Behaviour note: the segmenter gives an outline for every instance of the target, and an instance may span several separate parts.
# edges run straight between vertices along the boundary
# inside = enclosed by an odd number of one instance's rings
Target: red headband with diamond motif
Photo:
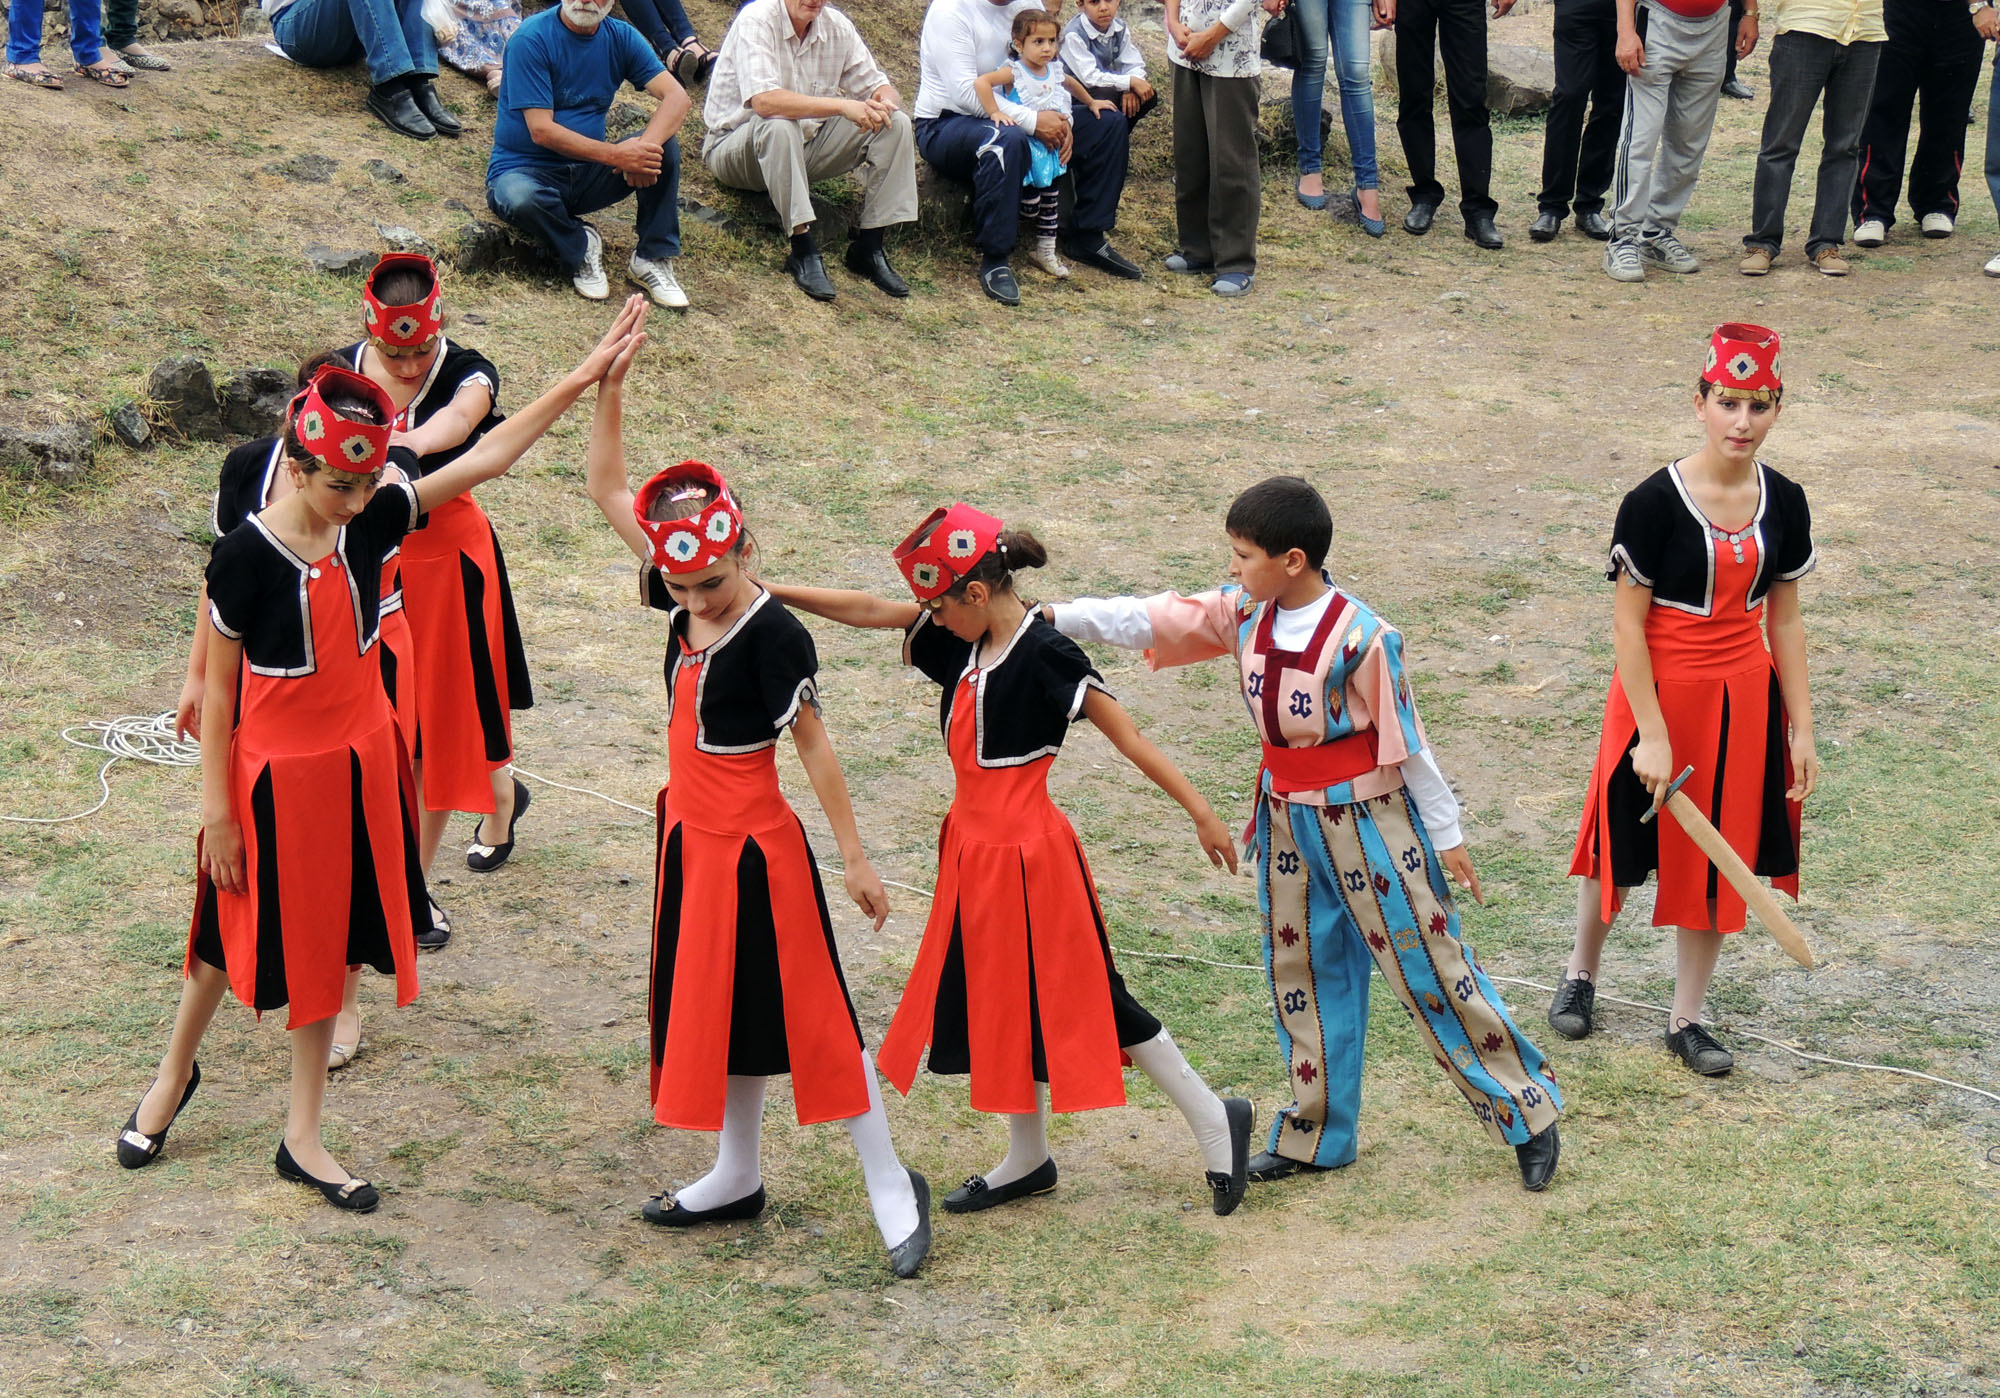
[[[336,365],[325,365],[315,372],[308,384],[291,402],[291,423],[300,444],[328,468],[353,474],[369,475],[385,466],[396,409],[385,391],[366,377]],[[325,393],[336,386],[374,403],[383,421],[378,425],[345,417],[326,403]]]
[[[928,601],[949,591],[997,542],[1003,526],[1001,521],[958,501],[950,507],[935,510],[894,551],[893,557],[919,601]]]
[[[1765,327],[1742,323],[1729,323],[1716,328],[1712,335],[1706,365],[1701,378],[1715,389],[1764,401],[1775,401],[1781,396],[1782,388],[1779,360],[1780,339],[1776,332]]]
[[[383,256],[364,282],[363,295],[365,324],[369,337],[391,348],[412,349],[425,345],[440,333],[442,326],[441,285],[434,262],[428,257],[417,254],[388,254]],[[420,270],[430,277],[431,289],[426,297],[414,304],[397,306],[385,305],[375,293],[376,280],[385,272],[397,269]]]
[[[707,568],[728,554],[742,534],[742,514],[721,474],[714,468],[698,461],[686,461],[661,471],[646,482],[634,499],[634,512],[640,528],[650,541],[652,561],[663,573],[684,574]],[[712,497],[695,515],[657,521],[648,517],[657,501]]]

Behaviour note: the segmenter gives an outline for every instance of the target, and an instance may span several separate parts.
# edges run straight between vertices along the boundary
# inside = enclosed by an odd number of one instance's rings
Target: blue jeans
[[[41,0],[10,0],[7,62],[22,66],[40,61],[43,32],[44,5]],[[70,40],[72,55],[78,64],[97,61],[102,48],[100,27],[101,0],[69,0]]]
[[[621,0],[625,16],[640,32],[664,62],[668,54],[697,37],[694,28],[679,0]]]
[[[2000,211],[2000,108],[1996,108],[1995,102],[2000,100],[2000,54],[1996,54],[1993,82],[1989,92],[1989,121],[1985,157],[1985,173],[1990,195],[1995,205],[1996,211]]]
[[[634,189],[616,168],[586,162],[520,167],[505,171],[487,185],[488,206],[499,218],[545,241],[572,276],[584,265],[588,242],[580,216],[615,205],[636,194],[637,202],[635,255],[655,262],[675,258],[681,251],[677,198],[680,158],[677,138],[665,142],[660,176],[652,186]]]
[[[1329,47],[1335,59],[1343,119],[1356,189],[1376,189],[1379,184],[1371,71],[1371,0],[1297,0],[1297,13],[1306,46],[1292,84],[1292,104],[1297,137],[1297,167],[1301,176],[1322,170],[1320,124]]]
[[[438,71],[436,41],[421,15],[421,0],[296,0],[272,18],[273,37],[290,59],[304,67],[341,68],[365,57],[372,85],[379,85],[412,73],[434,78]]]

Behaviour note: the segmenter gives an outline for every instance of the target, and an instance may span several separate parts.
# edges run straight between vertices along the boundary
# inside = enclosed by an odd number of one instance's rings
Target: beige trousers
[[[914,135],[909,116],[898,110],[886,128],[870,134],[843,117],[827,118],[808,141],[798,120],[757,116],[719,137],[704,141],[703,159],[718,182],[736,189],[767,192],[787,233],[815,221],[810,189],[814,182],[852,172],[861,184],[863,196],[858,228],[874,228],[915,221],[917,214]]]

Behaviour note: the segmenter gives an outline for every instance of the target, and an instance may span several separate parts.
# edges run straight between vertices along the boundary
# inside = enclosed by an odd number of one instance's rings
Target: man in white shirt
[[[831,302],[836,294],[811,230],[815,217],[809,186],[820,180],[854,171],[862,184],[862,208],[845,259],[847,268],[895,298],[908,296],[908,286],[889,264],[882,245],[885,227],[914,221],[917,214],[914,131],[898,94],[847,16],[823,0],[752,0],[736,16],[723,40],[706,99],[703,158],[720,184],[769,194],[792,241],[784,269],[811,299]]]
[[[1141,280],[1143,271],[1112,248],[1108,240],[1127,173],[1130,127],[1121,112],[1063,114],[1035,111],[1001,99],[1002,123],[987,117],[974,89],[974,79],[1007,64],[1013,15],[1027,7],[1057,9],[1058,0],[931,0],[922,28],[920,42],[921,75],[914,111],[917,148],[927,162],[945,176],[973,187],[974,241],[982,255],[980,282],[987,296],[1005,305],[1019,305],[1019,290],[1009,263],[1017,232],[1020,193],[1030,162],[1030,135],[1059,150],[1068,145],[1075,198],[1063,252],[1119,278]]]

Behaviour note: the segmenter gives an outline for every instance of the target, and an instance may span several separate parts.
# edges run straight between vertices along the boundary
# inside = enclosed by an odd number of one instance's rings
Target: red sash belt
[[[1379,767],[1377,732],[1370,728],[1324,743],[1304,748],[1282,747],[1264,743],[1263,770],[1270,774],[1272,793],[1283,796],[1302,791],[1317,790],[1344,784]]]

